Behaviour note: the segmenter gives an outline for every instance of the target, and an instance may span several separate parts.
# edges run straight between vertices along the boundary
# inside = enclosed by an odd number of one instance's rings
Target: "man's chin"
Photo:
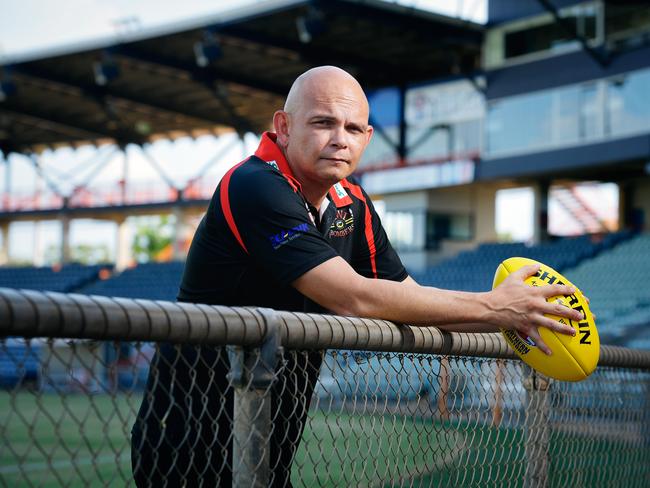
[[[346,178],[351,174],[351,171],[328,171],[330,172],[325,172],[320,175],[319,176],[324,183],[326,182],[329,185],[333,185]]]

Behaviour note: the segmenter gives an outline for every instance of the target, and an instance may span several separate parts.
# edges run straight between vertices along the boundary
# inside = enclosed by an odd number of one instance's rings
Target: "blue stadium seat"
[[[616,245],[606,252],[600,253],[592,259],[564,271],[567,277],[580,286],[585,293],[591,300],[591,308],[597,316],[597,323],[602,342],[629,346],[645,343],[634,339],[638,330],[650,328],[650,290],[647,286],[647,277],[650,272],[650,235],[642,234],[628,239],[612,240]]]
[[[103,281],[97,281],[79,290],[79,293],[108,296],[116,296],[128,298],[141,298],[146,299],[175,301],[177,295],[184,266],[184,262],[169,262],[167,263],[150,263],[140,264],[108,279]]]
[[[590,236],[566,238],[535,246],[527,246],[522,243],[485,243],[470,251],[463,251],[456,256],[424,271],[411,273],[414,279],[422,284],[443,288],[477,292],[490,290],[494,272],[500,262],[509,257],[516,256],[528,257],[542,262],[564,273],[572,282],[576,283],[591,300],[592,310],[597,314],[597,323],[602,343],[627,345],[626,332],[650,327],[650,289],[645,284],[650,273],[650,235],[637,235],[626,231],[606,235],[597,240]]]
[[[97,265],[89,266],[77,264],[70,264],[59,268],[47,267],[0,267],[0,287],[6,287],[20,289],[28,289],[41,291],[72,292],[87,284],[97,280],[102,269],[111,269],[113,265]]]

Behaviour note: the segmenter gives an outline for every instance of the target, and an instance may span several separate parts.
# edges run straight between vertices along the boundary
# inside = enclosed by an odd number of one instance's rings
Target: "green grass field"
[[[293,479],[296,486],[314,487],[363,486],[383,487],[394,486],[523,486],[526,464],[525,442],[522,429],[491,428],[478,423],[443,421],[396,415],[359,415],[313,412],[294,464]],[[0,448],[0,485],[13,487],[32,486],[54,487],[123,486],[130,484],[129,430],[140,402],[139,396],[98,396],[19,393],[0,392],[0,430],[3,442]],[[631,449],[620,442],[590,439],[582,441],[575,436],[552,432],[549,456],[549,486],[611,486],[625,478],[627,486],[647,486],[650,451],[648,447]],[[386,484],[387,478],[397,481]]]
[[[3,390],[0,394],[0,425],[3,442],[0,452],[0,485],[17,487],[33,485],[46,487],[123,486],[130,477],[130,450],[128,442],[130,428],[140,401],[139,397],[99,395],[95,396],[42,394],[36,395],[26,392],[11,394]]]

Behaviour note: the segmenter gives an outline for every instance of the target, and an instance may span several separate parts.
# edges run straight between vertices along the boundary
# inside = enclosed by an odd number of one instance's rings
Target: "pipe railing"
[[[163,342],[208,345],[229,345],[250,347],[261,346],[267,337],[269,310],[245,307],[234,307],[69,294],[0,288],[0,335],[9,336]],[[434,327],[420,327],[397,324],[383,320],[278,311],[272,311],[273,320],[277,320],[281,346],[290,349],[339,349],[394,352],[427,353],[445,355],[461,355],[496,358],[516,358],[514,353],[500,334],[449,333]],[[609,366],[650,369],[650,352],[614,346],[601,346],[599,366]]]

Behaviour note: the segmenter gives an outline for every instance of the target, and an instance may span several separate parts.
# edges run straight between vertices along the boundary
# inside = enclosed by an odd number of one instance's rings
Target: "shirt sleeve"
[[[231,212],[249,256],[255,263],[266,271],[279,283],[286,286],[314,267],[336,256],[336,252],[318,231],[311,219],[304,201],[300,195],[294,191],[281,173],[271,167],[265,167],[260,163],[260,167],[242,172],[236,171],[232,176],[228,190]]]
[[[408,273],[397,253],[392,246],[384,229],[379,216],[376,211],[369,196],[362,190],[365,200],[365,204],[367,205],[371,215],[372,234],[374,239],[375,249],[375,261],[377,274],[377,278],[395,281],[402,281],[408,277]],[[371,276],[372,272],[369,269],[364,271],[358,271],[366,276]],[[359,261],[363,263],[369,262],[365,259]]]

